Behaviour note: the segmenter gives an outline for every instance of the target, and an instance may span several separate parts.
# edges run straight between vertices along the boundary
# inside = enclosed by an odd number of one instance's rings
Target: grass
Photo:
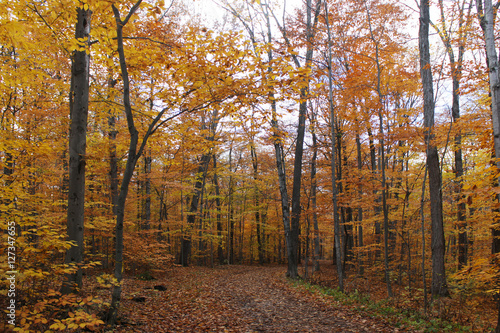
[[[361,293],[356,290],[350,293],[343,293],[337,288],[330,288],[312,284],[304,280],[290,280],[291,285],[296,288],[301,288],[307,290],[312,293],[325,296],[333,302],[337,302],[353,311],[357,312],[367,317],[383,319],[395,327],[414,330],[421,332],[472,332],[471,328],[439,318],[432,318],[422,313],[416,309],[395,307],[392,300],[388,299],[377,301],[372,300],[368,295]]]

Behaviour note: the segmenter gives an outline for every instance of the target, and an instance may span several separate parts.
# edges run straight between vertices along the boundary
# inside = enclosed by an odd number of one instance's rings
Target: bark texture
[[[86,145],[89,93],[89,73],[90,57],[86,50],[73,52],[72,60],[70,98],[70,114],[69,155],[69,173],[67,219],[67,226],[68,240],[73,241],[74,245],[67,250],[64,263],[77,266],[83,263],[84,239],[84,218]],[[91,17],[91,11],[77,8],[77,22],[75,30],[75,38],[86,41],[88,46],[89,41]],[[66,294],[77,291],[82,285],[82,271],[79,267],[76,272],[67,275],[60,292]]]
[[[419,47],[420,53],[420,70],[423,89],[424,101],[424,125],[426,132],[425,137],[427,145],[426,153],[429,178],[429,186],[431,210],[431,224],[432,278],[431,291],[433,296],[448,296],[449,292],[446,280],[445,263],[444,259],[445,253],[445,245],[443,221],[442,206],[441,172],[439,164],[439,157],[437,148],[433,142],[432,130],[434,126],[434,98],[432,72],[430,63],[429,40],[429,27],[430,21],[428,0],[420,0],[420,7]]]

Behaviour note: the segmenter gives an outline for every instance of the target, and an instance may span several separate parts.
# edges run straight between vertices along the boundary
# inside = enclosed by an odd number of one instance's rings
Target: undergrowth
[[[337,288],[330,288],[313,284],[301,279],[296,280],[289,280],[291,285],[295,288],[299,288],[304,289],[314,294],[326,297],[326,301],[336,302],[343,306],[347,306],[353,311],[368,317],[382,319],[394,326],[403,329],[415,330],[421,332],[472,332],[471,327],[458,324],[439,318],[432,317],[423,313],[417,309],[396,307],[391,299],[375,301],[365,294],[361,293],[356,290],[349,293],[343,293]]]

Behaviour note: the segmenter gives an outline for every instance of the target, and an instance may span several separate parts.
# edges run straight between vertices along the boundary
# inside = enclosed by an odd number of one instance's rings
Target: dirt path
[[[309,292],[299,290],[288,285],[283,277],[285,271],[283,267],[264,267],[235,266],[212,270],[203,268],[178,268],[164,278],[154,281],[125,280],[124,295],[141,296],[145,297],[144,302],[137,302],[128,297],[122,303],[122,324],[114,332],[284,332],[402,332],[377,320],[363,317],[347,310],[338,308],[323,301],[318,297],[313,297]],[[154,289],[155,284],[166,286],[167,291],[158,291]]]

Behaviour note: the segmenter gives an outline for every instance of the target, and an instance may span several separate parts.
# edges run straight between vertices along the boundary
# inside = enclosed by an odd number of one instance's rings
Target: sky
[[[184,0],[192,5],[193,12],[200,15],[203,21],[207,22],[208,28],[212,28],[217,20],[221,21],[226,11],[217,4],[224,0]],[[413,14],[407,27],[408,31],[411,37],[411,42],[416,44],[418,40],[419,14],[416,0],[401,0],[403,5],[407,7],[408,12]],[[437,112],[440,109],[448,109],[450,92],[451,87],[445,82],[440,84],[440,87],[434,91],[439,96],[437,103]],[[261,0],[262,2],[267,1],[276,4],[285,4],[287,13],[292,14],[294,10],[302,5],[305,0]],[[440,61],[442,45],[440,40],[431,28],[431,44],[435,46],[432,47],[434,51],[433,56],[438,58],[433,61]],[[430,8],[431,19],[437,20],[439,16],[439,8],[435,5]],[[279,17],[282,17],[282,11],[278,10]]]
[[[225,12],[226,11],[216,4],[223,1],[211,0],[192,0],[195,13],[200,15],[204,19],[208,22],[213,23],[217,20],[221,20]],[[293,10],[301,5],[303,0],[267,0],[272,3],[276,3],[278,4],[282,3],[286,5],[287,12],[291,13]],[[265,0],[261,0],[264,2]]]

